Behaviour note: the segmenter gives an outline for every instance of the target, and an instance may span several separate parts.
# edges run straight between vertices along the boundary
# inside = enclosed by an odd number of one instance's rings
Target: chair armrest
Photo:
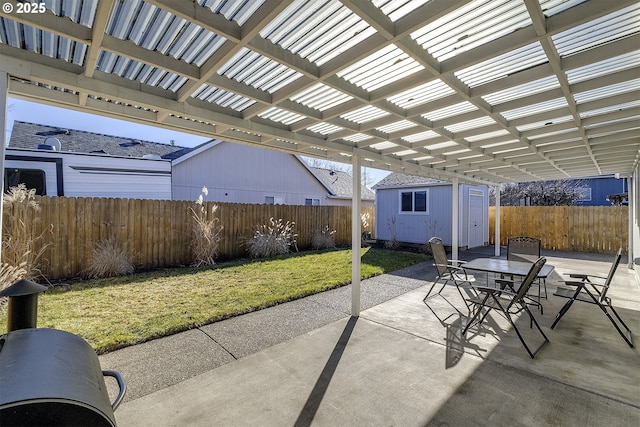
[[[607,277],[600,276],[596,275],[585,274],[579,273],[565,273],[563,274],[567,275],[572,278],[576,278],[585,281],[592,278],[598,278],[596,279],[606,280]]]
[[[498,288],[484,285],[478,285],[471,283],[470,282],[471,287],[475,290],[480,291],[478,292],[493,293],[497,293],[500,295],[515,295],[516,293],[510,289],[503,290]]]
[[[464,271],[464,269],[463,268],[456,265],[450,264],[444,264],[434,263],[435,266],[442,266],[448,268],[454,269],[456,270],[460,270]]]
[[[466,261],[458,260],[447,260],[450,264],[454,264],[454,263],[458,265],[458,266],[462,264],[466,263]]]
[[[571,286],[584,287],[587,283],[588,282],[580,281],[562,281],[561,283],[565,285]]]

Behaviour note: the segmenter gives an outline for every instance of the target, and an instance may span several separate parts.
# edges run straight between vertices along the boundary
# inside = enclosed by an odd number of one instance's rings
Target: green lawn
[[[39,297],[38,327],[56,328],[74,333],[84,338],[100,353],[163,336],[348,284],[351,280],[351,250],[334,250],[319,252],[307,252],[266,260],[244,260],[218,264],[212,268],[185,268],[156,271],[109,279],[88,280],[51,289]],[[362,250],[361,277],[365,278],[391,271],[426,260],[426,256],[411,253],[370,248]],[[6,331],[6,311],[0,314],[0,331]]]

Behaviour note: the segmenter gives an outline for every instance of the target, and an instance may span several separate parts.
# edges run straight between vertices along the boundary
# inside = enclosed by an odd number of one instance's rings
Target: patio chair
[[[507,260],[530,262],[532,262],[541,256],[541,240],[537,238],[525,236],[516,236],[508,238],[507,247]],[[544,290],[544,298],[547,299],[547,295],[546,280],[542,278],[542,282]],[[538,302],[540,302],[541,292],[541,287],[540,280],[537,281],[538,287]]]
[[[570,273],[569,277],[579,280],[571,281],[565,281],[564,284],[572,288],[568,288],[559,286],[554,295],[569,299],[564,305],[558,313],[551,327],[553,329],[570,308],[575,301],[585,302],[599,307],[611,322],[615,328],[629,346],[634,348],[631,331],[618,314],[612,305],[611,298],[607,294],[613,278],[621,259],[622,249],[620,248],[615,257],[608,274],[606,277],[584,274]],[[610,315],[609,310],[614,314],[615,319]],[[592,280],[603,281],[601,284]]]
[[[448,260],[446,254],[442,240],[437,237],[433,237],[428,241],[434,260],[438,275],[434,281],[423,301],[428,307],[428,301],[433,298],[440,296],[451,306],[458,311],[457,307],[444,297],[441,293],[446,286],[451,283],[455,285],[457,290],[468,309],[470,309],[460,287],[469,282],[466,271],[461,266],[465,261],[458,261]],[[439,284],[441,285],[437,292],[432,292]]]
[[[533,262],[532,261],[531,257],[534,257],[533,260],[540,258],[541,244],[541,240],[536,238],[524,236],[517,236],[515,237],[509,237],[507,245],[507,259],[509,260]]]
[[[482,286],[473,285],[478,292],[478,296],[467,299],[473,307],[473,314],[471,318],[467,323],[462,333],[464,336],[469,328],[486,308],[486,311],[477,323],[478,325],[482,323],[489,313],[493,310],[500,312],[509,322],[515,331],[530,357],[533,358],[549,340],[542,330],[529,308],[526,299],[526,295],[529,289],[536,279],[537,275],[546,262],[546,258],[542,257],[535,261],[532,265],[517,291],[514,291],[515,285],[513,281],[504,279],[496,279],[496,287]],[[541,345],[532,351],[522,335],[512,317],[512,316],[525,311],[529,317],[531,329],[534,324],[544,340]]]

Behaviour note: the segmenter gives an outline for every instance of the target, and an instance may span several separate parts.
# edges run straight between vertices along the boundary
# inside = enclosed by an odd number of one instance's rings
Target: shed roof
[[[373,187],[376,191],[378,189],[403,187],[442,184],[451,184],[450,181],[439,180],[421,176],[399,173],[391,173],[380,181]]]
[[[630,175],[638,163],[640,143],[640,4],[635,0],[325,0],[200,0],[186,1],[164,0],[58,0],[45,2],[45,13],[17,13],[4,7],[0,14],[0,71],[9,75],[9,93],[13,96],[203,135],[215,139],[258,145],[302,155],[349,162],[355,154],[369,167],[446,179],[492,183],[589,176],[613,173]]]

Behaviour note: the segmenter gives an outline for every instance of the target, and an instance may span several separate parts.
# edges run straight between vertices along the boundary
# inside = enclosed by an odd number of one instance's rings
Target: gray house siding
[[[452,185],[443,183],[434,185],[405,187],[399,188],[378,188],[376,192],[376,237],[381,240],[396,240],[407,243],[424,244],[433,236],[441,237],[445,245],[452,245]],[[459,190],[459,245],[463,247],[480,246],[488,242],[488,189],[483,186],[471,186],[462,184]],[[427,191],[427,213],[401,212],[401,193],[411,191]],[[480,198],[473,201],[477,204],[475,215],[471,215],[469,205],[471,196]],[[476,242],[470,241],[470,236],[476,232],[481,234],[474,235]],[[470,231],[471,226],[480,230]]]
[[[174,200],[196,200],[200,194],[203,186],[207,187],[208,195],[205,200],[212,201],[263,204],[266,197],[273,197],[278,204],[305,205],[305,199],[318,199],[321,205],[329,205],[327,198],[328,190],[293,156],[270,150],[223,142],[180,162],[174,162],[172,178],[172,191]]]

